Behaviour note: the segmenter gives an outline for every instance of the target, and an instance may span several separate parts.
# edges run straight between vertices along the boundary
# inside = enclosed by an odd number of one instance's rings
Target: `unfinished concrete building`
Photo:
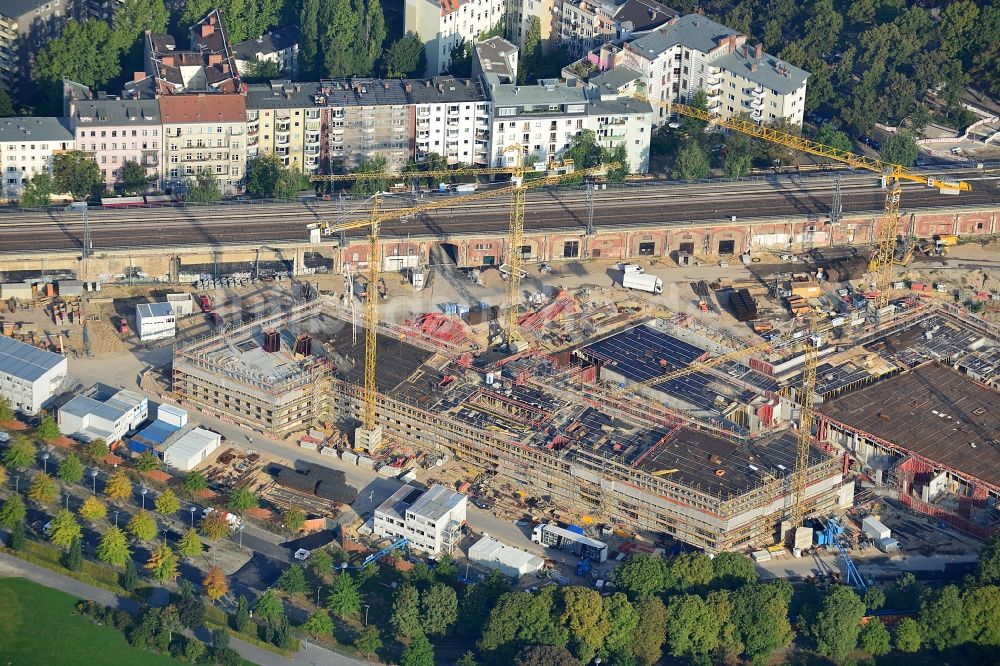
[[[434,455],[450,454],[568,511],[628,530],[668,535],[711,551],[774,543],[790,505],[789,477],[795,458],[795,436],[733,422],[733,428],[720,427],[732,400],[748,406],[766,398],[764,389],[745,389],[718,402],[712,392],[716,377],[703,384],[685,384],[683,400],[707,412],[718,408],[717,423],[678,419],[666,405],[661,410],[646,396],[633,400],[600,400],[590,394],[602,385],[600,364],[587,357],[627,343],[637,333],[666,345],[648,363],[657,368],[670,344],[678,350],[668,363],[681,363],[686,355],[708,353],[670,337],[655,325],[626,330],[577,353],[502,358],[450,353],[417,336],[395,337],[391,326],[380,340],[377,414],[385,432],[383,456],[391,456],[394,447],[406,447]],[[306,424],[328,419],[349,433],[360,420],[363,340],[327,301],[318,300],[177,349],[174,367],[174,393],[184,402],[276,437],[303,430]],[[811,454],[806,502],[808,513],[827,513],[849,504],[853,486],[843,483],[843,460],[817,449]],[[769,380],[744,367],[731,369],[743,385],[768,384]],[[293,345],[305,334],[310,336],[311,350],[296,354]]]

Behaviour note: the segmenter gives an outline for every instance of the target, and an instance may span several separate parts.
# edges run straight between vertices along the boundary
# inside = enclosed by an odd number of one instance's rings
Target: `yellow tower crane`
[[[835,148],[759,124],[755,121],[738,118],[721,118],[708,111],[682,104],[646,100],[655,106],[662,106],[673,112],[694,118],[756,138],[845,164],[852,168],[863,169],[880,174],[885,178],[886,192],[883,217],[876,246],[871,259],[870,270],[875,274],[877,294],[875,302],[876,308],[880,309],[888,305],[896,240],[896,230],[899,218],[902,187],[902,181],[914,182],[937,188],[943,192],[955,193],[972,189],[966,181],[948,181],[914,172],[900,165],[860,155]]]
[[[513,205],[520,206],[517,243],[523,236],[524,195],[527,189],[544,186],[573,175],[596,175],[618,165],[611,164],[529,181],[517,178],[512,185],[430,202],[421,205],[380,211],[381,192],[372,197],[372,213],[370,218],[350,221],[334,224],[324,221],[312,226],[328,234],[357,229],[366,229],[368,246],[367,281],[364,321],[366,329],[364,383],[362,394],[361,426],[355,431],[355,447],[368,452],[375,452],[381,445],[382,431],[376,416],[377,386],[377,359],[378,295],[376,288],[380,270],[381,256],[380,231],[383,222],[490,198],[511,194]],[[516,168],[476,169],[481,175],[491,173],[514,173],[523,176],[524,168],[519,164]],[[513,324],[516,328],[516,304],[508,303],[508,310],[515,310]],[[468,170],[448,173],[467,174]],[[511,298],[510,288],[506,293]],[[508,248],[512,241],[508,237]],[[512,221],[516,214],[512,211]]]

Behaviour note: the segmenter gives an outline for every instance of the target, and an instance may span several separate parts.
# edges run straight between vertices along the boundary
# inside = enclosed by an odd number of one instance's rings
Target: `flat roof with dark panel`
[[[738,495],[765,482],[765,473],[780,479],[790,474],[795,464],[797,439],[793,432],[785,432],[772,438],[748,444],[736,444],[708,432],[680,428],[665,442],[658,445],[636,463],[637,467],[649,473],[662,472],[661,477],[687,486],[696,487],[705,492],[722,496]],[[818,464],[826,457],[819,451],[813,448],[810,453],[810,465]]]
[[[968,476],[1000,486],[1000,395],[948,366],[929,363],[836,398],[818,407],[820,413],[853,428],[870,434]]]

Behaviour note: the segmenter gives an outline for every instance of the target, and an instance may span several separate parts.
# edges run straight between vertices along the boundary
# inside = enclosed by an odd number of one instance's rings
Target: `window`
[[[579,257],[579,241],[564,241],[563,258],[575,258]]]

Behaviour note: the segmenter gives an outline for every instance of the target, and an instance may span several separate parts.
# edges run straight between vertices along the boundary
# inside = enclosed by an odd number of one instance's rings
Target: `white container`
[[[862,531],[874,540],[887,539],[891,538],[891,530],[874,517],[870,516],[864,519],[862,525]]]

